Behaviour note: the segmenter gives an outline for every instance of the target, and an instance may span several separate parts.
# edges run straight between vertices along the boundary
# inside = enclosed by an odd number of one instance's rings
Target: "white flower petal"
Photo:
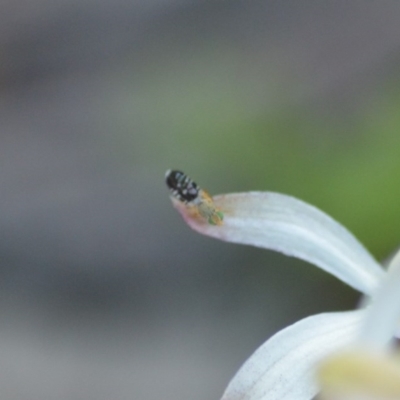
[[[279,332],[261,346],[244,364],[230,383],[221,400],[310,400],[316,395],[318,388],[314,377],[316,365],[321,359],[351,342],[355,336],[364,311],[352,311],[350,312],[327,313],[306,318],[290,326]]]
[[[400,252],[398,252],[389,264],[388,273],[381,282],[379,288],[373,298],[372,304],[369,307],[361,328],[360,340],[369,346],[380,348],[387,346],[395,334],[398,329],[398,325],[400,318]]]
[[[245,193],[222,195],[213,197],[215,204],[224,214],[224,220],[222,226],[213,226],[190,216],[183,207],[176,203],[175,205],[192,228],[203,234],[226,241],[257,246],[275,250],[291,256],[297,257],[316,265],[339,278],[346,283],[366,294],[371,294],[384,273],[381,267],[353,235],[338,223],[320,210],[297,199],[281,194],[265,192],[251,192]]]

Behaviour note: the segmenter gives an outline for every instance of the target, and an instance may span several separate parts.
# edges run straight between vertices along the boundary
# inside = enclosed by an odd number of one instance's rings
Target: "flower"
[[[229,242],[246,244],[278,251],[290,256],[298,257],[315,265],[330,273],[366,295],[372,295],[385,275],[385,271],[355,237],[341,225],[320,210],[297,199],[281,194],[266,192],[251,192],[213,196],[213,207],[224,214],[223,224],[219,226],[212,225],[202,218],[198,218],[186,204],[172,197],[173,203],[190,227],[202,234]],[[318,393],[318,386],[314,374],[317,363],[328,355],[352,342],[357,335],[365,310],[347,312],[325,313],[306,318],[280,331],[264,343],[243,365],[231,381],[222,396],[222,400],[310,400]]]
[[[318,369],[318,376],[322,390],[320,398],[324,400],[393,400],[400,399],[400,356],[392,344],[392,340],[395,334],[400,316],[400,253],[399,251],[390,264],[388,273],[374,296],[374,301],[367,311],[356,339],[351,345],[336,354],[328,356],[321,364]]]

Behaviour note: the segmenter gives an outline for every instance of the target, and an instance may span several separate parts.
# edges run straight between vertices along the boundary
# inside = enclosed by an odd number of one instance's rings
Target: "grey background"
[[[209,99],[210,109],[225,100],[218,93],[235,96],[243,116],[303,104],[316,112],[335,113],[344,118],[369,102],[386,77],[397,73],[400,38],[400,4],[396,2],[298,1],[91,1],[5,0],[0,6],[0,306],[0,391],[2,399],[138,399],[217,399],[241,363],[267,338],[281,328],[305,316],[323,311],[346,309],[357,304],[358,294],[329,276],[300,261],[267,251],[217,242],[191,232],[171,207],[163,180],[164,171],[170,167],[194,170],[212,193],[258,189],[247,183],[248,174],[230,174],[229,157],[218,151],[199,157],[197,149],[203,134],[188,132],[186,137],[174,136],[174,128],[185,116],[185,110],[171,104],[175,95],[179,106],[191,98],[190,86],[216,89]]]

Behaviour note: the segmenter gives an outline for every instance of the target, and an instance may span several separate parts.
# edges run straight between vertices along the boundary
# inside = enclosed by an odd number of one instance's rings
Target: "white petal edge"
[[[229,384],[221,400],[310,400],[318,393],[318,387],[315,381],[315,373],[317,364],[325,357],[353,341],[359,329],[360,321],[365,311],[359,311],[328,313],[312,316],[302,320],[284,329],[276,334],[261,346],[243,365]]]
[[[192,228],[203,234],[225,241],[250,245],[275,250],[290,256],[294,256],[314,264],[335,276],[359,291],[369,295],[373,293],[379,281],[385,274],[381,267],[364,247],[350,232],[337,222],[317,208],[295,198],[282,194],[267,192],[249,192],[243,193],[221,195],[213,197],[215,204],[224,214],[224,221],[222,226],[213,226],[188,216],[183,208],[175,205]]]
[[[396,333],[399,334],[398,326],[400,318],[400,250],[393,258],[389,265],[388,272],[381,282],[379,287],[372,299],[372,303],[368,308],[366,316],[361,326],[361,330],[359,338],[361,342],[369,347],[373,347],[377,349],[381,349],[388,346]]]

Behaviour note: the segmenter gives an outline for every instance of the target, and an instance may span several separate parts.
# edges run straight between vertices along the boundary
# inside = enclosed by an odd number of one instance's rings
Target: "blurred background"
[[[313,1],[86,0],[2,0],[0,7],[0,180],[0,390],[2,399],[191,400],[218,399],[240,365],[262,342],[283,327],[313,313],[349,309],[356,305],[360,295],[329,275],[304,262],[268,251],[215,241],[191,232],[171,206],[164,182],[165,169],[180,168],[213,194],[255,190],[277,191],[296,196],[323,209],[355,233],[380,261],[399,245],[400,97],[400,3],[391,1],[370,2],[337,0]]]

